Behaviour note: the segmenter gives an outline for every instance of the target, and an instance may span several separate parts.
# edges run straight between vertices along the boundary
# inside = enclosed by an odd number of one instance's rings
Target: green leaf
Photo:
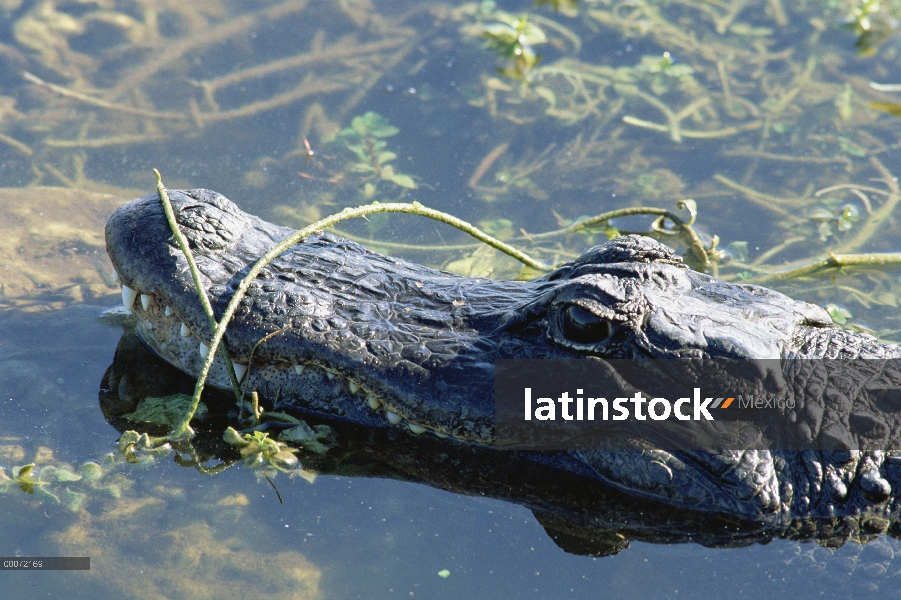
[[[401,187],[409,189],[417,189],[417,185],[414,180],[410,176],[402,174],[395,174],[391,179],[392,182]]]
[[[483,220],[478,222],[477,227],[489,235],[503,239],[508,239],[513,236],[513,222],[505,217],[492,220]]]
[[[27,493],[34,494],[36,498],[43,500],[48,500],[58,505],[61,501],[60,498],[45,488],[41,487],[29,486],[29,490],[25,490],[25,488],[21,488]]]
[[[396,127],[389,125],[386,119],[377,113],[370,111],[361,116],[355,117],[352,121],[352,128],[363,136],[369,136],[378,138],[385,137],[390,137],[396,135],[400,130]]]
[[[278,466],[285,468],[293,467],[298,464],[298,460],[291,450],[285,450],[276,453],[270,458],[270,462]]]
[[[42,469],[41,474],[41,481],[60,482],[72,482],[82,480],[81,476],[65,469],[58,468],[51,466],[47,466]]]
[[[817,207],[810,211],[809,218],[812,220],[820,222],[821,221],[827,221],[831,220],[835,217],[833,213],[829,210],[821,207]]]
[[[242,437],[240,433],[230,426],[224,431],[223,438],[226,443],[230,445],[243,446],[249,443]]]
[[[830,316],[835,324],[844,325],[853,315],[846,309],[833,304],[829,304],[824,307],[826,311]]]
[[[556,96],[554,92],[550,89],[546,87],[541,86],[537,86],[532,89],[538,96],[547,101],[550,106],[550,108],[554,108],[556,105]]]
[[[896,117],[901,117],[901,103],[876,101],[868,103],[870,107],[889,114]]]
[[[18,481],[26,481],[33,477],[33,472],[35,465],[34,463],[32,463],[19,467],[13,467],[13,477]]]
[[[371,168],[370,161],[370,157],[368,149],[362,145],[358,144],[350,144],[346,146],[349,150],[355,154],[357,158],[361,162],[358,164],[369,165]]]
[[[66,488],[63,493],[62,503],[66,508],[72,512],[78,512],[83,505],[86,498],[86,494],[78,492],[74,492]]]
[[[320,454],[325,454],[329,450],[336,445],[332,429],[326,425],[315,425],[312,428],[304,422],[300,422],[297,426],[283,431],[278,436],[280,441],[290,442],[301,446],[307,450]]]
[[[103,468],[97,462],[85,462],[79,469],[81,475],[86,482],[90,482],[98,480],[103,476]]]
[[[361,136],[366,136],[368,133],[366,120],[361,116],[357,116],[352,119],[351,123],[351,127],[353,131]]]
[[[134,412],[123,415],[125,419],[132,421],[173,427],[181,422],[193,403],[193,398],[186,394],[176,394],[160,398],[150,397],[140,401]],[[209,411],[204,404],[200,402],[194,416],[194,420],[204,420],[207,416]]]
[[[279,434],[279,440],[302,444],[308,441],[315,439],[316,433],[307,423],[303,422],[294,427],[283,431]]]

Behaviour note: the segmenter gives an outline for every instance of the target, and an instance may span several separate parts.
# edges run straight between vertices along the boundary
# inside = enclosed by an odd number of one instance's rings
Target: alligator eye
[[[594,343],[602,341],[612,334],[612,326],[609,321],[601,318],[584,308],[576,305],[571,305],[563,312],[563,333],[570,340],[581,343]]]

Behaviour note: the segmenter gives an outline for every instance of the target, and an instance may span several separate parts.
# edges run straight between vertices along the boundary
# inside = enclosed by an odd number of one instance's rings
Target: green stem
[[[656,215],[668,218],[679,228],[689,225],[682,217],[668,210],[659,208],[647,207],[633,207],[631,208],[619,209],[602,213],[593,217],[577,222],[563,229],[545,234],[538,234],[531,237],[542,237],[547,236],[573,233],[608,222],[613,219],[629,216],[642,215]]]
[[[167,192],[162,182],[161,176],[158,170],[154,169],[157,179],[157,190],[170,228],[177,242],[187,261],[200,302],[207,316],[211,329],[215,332],[217,324],[213,310],[210,304],[200,279],[200,273],[186,239],[179,229]],[[222,344],[221,353],[231,380],[236,399],[240,400],[241,396],[240,387],[226,346]]]
[[[810,264],[786,271],[747,280],[743,283],[758,283],[791,279],[814,274],[824,269],[854,266],[880,266],[901,264],[901,253],[870,253],[868,254],[831,254],[827,257]]]

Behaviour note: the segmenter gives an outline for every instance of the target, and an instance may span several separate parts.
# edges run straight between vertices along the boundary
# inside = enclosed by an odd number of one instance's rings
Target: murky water
[[[91,556],[91,572],[4,573],[4,594],[104,598],[296,597],[301,598],[536,598],[768,596],[833,597],[898,594],[901,546],[886,536],[864,547],[852,542],[835,551],[780,540],[727,550],[693,543],[648,544],[614,532],[580,556],[572,539],[551,535],[516,491],[492,498],[478,472],[443,483],[417,462],[432,441],[367,446],[348,432],[341,460],[302,455],[316,479],[276,477],[273,485],[240,464],[211,477],[177,465],[169,454],[130,465],[115,449],[122,424],[100,410],[110,390],[128,396],[136,378],[155,379],[162,365],[125,377],[111,367],[122,329],[99,314],[119,301],[102,243],[102,223],[117,204],[155,189],[150,168],[160,168],[168,186],[214,188],[251,212],[292,227],[370,201],[417,201],[468,220],[549,262],[569,259],[615,230],[650,232],[651,216],[620,219],[578,234],[535,237],[605,211],[644,205],[680,212],[677,200],[696,199],[699,214],[693,226],[706,251],[691,253],[689,237],[661,234],[698,266],[730,279],[758,281],[833,309],[849,326],[901,340],[900,272],[896,267],[831,269],[787,281],[777,276],[829,256],[900,252],[897,165],[901,93],[895,88],[901,41],[891,30],[893,7],[859,2],[579,2],[576,10],[507,3],[322,2],[244,3],[66,2],[0,1],[0,465],[11,480],[0,480],[0,556]],[[522,269],[457,232],[427,221],[394,214],[341,226],[376,249],[469,274],[515,278]],[[32,462],[44,471],[37,481],[17,469]],[[655,523],[678,523],[681,515],[657,515]]]

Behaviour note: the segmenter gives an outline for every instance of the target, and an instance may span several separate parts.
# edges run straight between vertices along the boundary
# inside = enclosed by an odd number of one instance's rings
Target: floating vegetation
[[[578,16],[564,24],[580,43],[569,47],[559,45],[529,72],[529,85],[513,85],[486,73],[469,103],[508,123],[561,133],[561,125],[572,128],[572,137],[552,136],[542,151],[506,140],[479,163],[469,186],[490,202],[510,191],[491,189],[482,182],[505,179],[511,165],[522,159],[521,172],[528,172],[528,196],[554,198],[566,188],[576,195],[588,189],[611,190],[609,197],[637,199],[695,198],[705,218],[718,222],[727,252],[707,266],[721,277],[767,281],[806,276],[838,266],[899,264],[891,239],[899,239],[897,227],[885,218],[896,205],[888,157],[897,150],[897,126],[879,112],[897,115],[896,86],[884,82],[882,63],[866,63],[845,48],[823,42],[827,31],[851,28],[858,36],[858,54],[896,61],[900,51],[885,34],[895,31],[895,4],[866,1],[828,4],[769,2],[755,11],[743,2],[699,3],[678,0],[632,1],[594,0],[580,3]],[[794,294],[810,291],[813,302],[835,298],[869,307],[896,305],[898,277],[866,270],[859,277],[845,272],[843,285],[796,284]],[[750,213],[762,225],[751,230],[728,225],[746,222]],[[577,219],[580,213],[554,202],[555,213]],[[846,255],[865,247],[882,251],[868,258]],[[878,333],[895,337],[901,328],[895,317],[894,324]],[[546,18],[565,26],[559,15]],[[834,256],[828,259],[816,258],[829,250]],[[830,42],[849,39],[831,35]],[[690,152],[677,149],[689,143]]]
[[[125,419],[138,423],[163,426],[169,428],[173,427],[178,423],[192,402],[192,397],[185,394],[177,394],[160,398],[150,397],[142,399],[134,412],[121,415]],[[195,413],[195,419],[202,421],[206,419],[209,411],[204,404],[200,402]]]
[[[111,456],[101,461],[88,461],[77,467],[62,462],[55,459],[50,449],[42,449],[39,453],[39,463],[34,462],[18,466],[13,466],[8,470],[0,466],[0,494],[8,494],[18,491],[32,496],[39,501],[62,507],[72,512],[78,512],[84,509],[86,502],[108,499],[117,499],[131,484],[121,473],[115,464],[116,458]]]
[[[230,427],[224,433],[224,438],[227,443],[238,447],[245,464],[250,467],[263,468],[267,471],[291,472],[299,464],[295,454],[297,450],[284,443],[269,437],[269,433],[257,431],[242,435]]]

